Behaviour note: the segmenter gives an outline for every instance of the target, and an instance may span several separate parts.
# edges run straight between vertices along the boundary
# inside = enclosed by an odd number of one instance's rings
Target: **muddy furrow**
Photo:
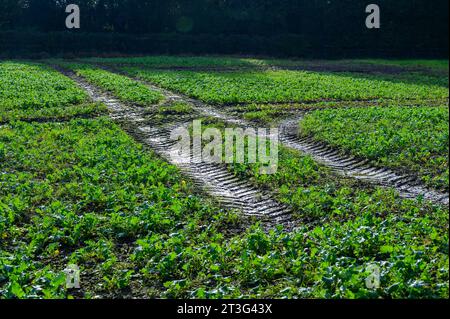
[[[403,174],[394,170],[384,167],[376,167],[363,160],[344,155],[337,149],[316,141],[310,138],[302,138],[298,137],[298,127],[301,117],[284,121],[280,126],[280,142],[287,147],[294,149],[311,156],[318,162],[323,164],[333,169],[337,174],[367,182],[374,185],[392,188],[398,191],[401,197],[408,198],[415,198],[422,197],[426,200],[435,203],[445,205],[449,205],[449,194],[427,188],[418,178],[412,175]],[[160,91],[168,100],[186,102],[194,106],[199,113],[205,116],[210,116],[231,124],[238,125],[244,127],[252,127],[253,125],[247,121],[240,119],[218,110],[214,107],[203,102],[189,97],[183,94],[170,91],[138,78],[131,76],[125,72],[109,67],[104,67],[109,71],[122,74],[131,77],[136,80],[147,85],[151,89]]]
[[[287,146],[311,155],[316,160],[330,167],[343,175],[378,185],[396,189],[402,197],[411,198],[415,198],[421,196],[426,200],[445,205],[449,205],[449,194],[429,189],[422,184],[416,176],[402,174],[388,168],[382,167],[376,167],[363,160],[341,154],[339,150],[326,144],[315,141],[311,138],[298,136],[298,127],[301,117],[285,121],[281,125],[281,142]]]
[[[264,220],[272,224],[289,224],[291,221],[291,215],[288,208],[272,199],[269,195],[264,193],[252,186],[249,182],[239,179],[233,175],[222,165],[207,163],[194,163],[193,158],[187,163],[180,163],[173,160],[173,155],[175,142],[170,139],[170,134],[173,130],[182,126],[187,127],[190,122],[171,124],[169,127],[161,128],[151,125],[147,118],[146,122],[135,126],[136,130],[133,135],[153,148],[157,153],[179,167],[183,173],[211,195],[216,198],[223,204],[228,207],[240,210],[247,216],[253,216]]]
[[[195,119],[195,114],[188,122],[185,116],[178,117],[178,122],[172,119],[171,125],[161,126],[160,118],[156,121],[142,108],[127,106],[108,94],[103,92],[72,72],[61,68],[55,68],[78,83],[90,96],[96,102],[102,102],[108,107],[111,118],[119,122],[126,124],[128,132],[138,141],[150,147],[158,154],[169,162],[179,167],[182,172],[192,180],[194,184],[218,200],[224,207],[237,210],[249,217],[255,217],[263,222],[265,226],[270,227],[281,225],[288,229],[295,226],[290,209],[273,199],[272,195],[253,186],[247,181],[238,178],[228,171],[225,165],[205,163],[195,163],[191,161],[181,164],[172,156],[175,151],[174,147],[175,142],[170,139],[170,134],[175,128],[186,127]]]

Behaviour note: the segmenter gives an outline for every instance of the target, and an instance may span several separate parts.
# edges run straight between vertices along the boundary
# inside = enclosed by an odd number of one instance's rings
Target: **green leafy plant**
[[[449,180],[448,160],[449,148],[449,119],[448,106],[436,107],[409,107],[393,106],[391,107],[381,107],[334,109],[315,111],[307,115],[300,123],[300,133],[304,135],[310,135],[319,141],[322,141],[339,148],[353,155],[371,160],[374,164],[399,169],[406,169],[413,172],[417,172],[425,183],[431,186],[448,190]]]

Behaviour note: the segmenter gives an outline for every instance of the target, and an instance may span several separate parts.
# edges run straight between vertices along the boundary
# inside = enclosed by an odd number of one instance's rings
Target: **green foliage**
[[[0,267],[0,297],[58,297],[64,293],[59,286],[53,286],[53,280],[44,281],[42,289],[35,291],[35,282],[40,280],[38,276],[58,276],[65,267],[63,255],[73,254],[72,261],[78,261],[85,271],[98,269],[102,277],[106,277],[104,287],[117,292],[126,285],[134,268],[120,269],[125,257],[119,255],[120,242],[126,240],[134,241],[138,237],[153,232],[167,234],[182,226],[190,218],[189,222],[199,223],[204,218],[212,218],[213,211],[207,203],[190,193],[189,186],[180,175],[176,168],[146,154],[124,133],[107,119],[93,120],[76,120],[63,124],[28,124],[17,122],[0,128],[0,148],[2,156],[0,163]],[[112,264],[107,266],[92,261],[102,261]],[[45,293],[49,288],[51,293]]]
[[[448,72],[449,68],[449,60],[435,60],[413,59],[393,60],[381,59],[367,59],[363,60],[354,60],[352,61],[372,64],[383,65],[389,65],[405,67],[412,68],[429,68],[433,70],[446,71]]]
[[[194,110],[192,106],[186,103],[182,102],[173,102],[173,103],[161,105],[162,106],[158,107],[157,111],[159,115],[175,115],[190,114],[195,111]]]
[[[329,60],[286,59],[260,58],[244,58],[213,56],[144,56],[142,57],[87,58],[80,60],[92,63],[99,63],[111,65],[138,66],[149,68],[207,68],[252,69],[276,67],[295,67],[299,68],[311,66],[326,68],[336,66],[344,66],[348,65],[350,67],[363,64],[370,64],[382,66],[396,66],[414,70],[421,69],[427,69],[439,71],[448,71],[449,65],[448,60],[424,59],[408,59],[398,60],[376,59]]]
[[[143,57],[130,57],[108,58],[86,58],[81,60],[84,61],[94,63],[102,63],[114,65],[135,65],[144,66],[148,68],[165,68],[172,67],[176,68],[191,67],[248,67],[252,67],[264,64],[263,60],[255,59],[225,57],[191,56],[145,56]]]
[[[98,68],[83,64],[77,64],[59,63],[70,68],[90,82],[114,94],[118,98],[123,101],[135,104],[139,106],[150,106],[162,101],[164,97],[160,92],[153,90],[142,84],[127,77],[109,72]]]
[[[407,169],[420,174],[423,181],[432,186],[448,190],[449,180],[448,158],[449,150],[449,115],[447,106],[439,107],[396,107],[377,107],[321,110],[310,113],[300,122],[301,134],[312,135],[315,139],[329,143],[359,157],[370,159],[374,164],[401,169]]]
[[[142,148],[109,119],[75,120],[63,123],[32,124],[12,121],[18,119],[66,118],[105,109],[103,105],[80,104],[85,98],[77,100],[73,82],[49,69],[39,67],[39,72],[48,72],[67,85],[67,91],[46,95],[46,91],[53,92],[60,82],[38,83],[33,72],[22,71],[14,75],[31,83],[25,91],[54,101],[21,111],[15,107],[2,117],[6,125],[0,125],[0,298],[73,298],[65,288],[63,270],[69,262],[79,265],[82,271],[81,292],[85,297],[231,298],[449,298],[448,208],[430,204],[420,199],[403,201],[393,190],[374,188],[340,176],[301,153],[281,147],[277,174],[261,176],[259,164],[232,164],[227,166],[230,172],[274,193],[277,200],[291,207],[299,223],[298,229],[286,231],[280,227],[267,231],[232,212],[222,210],[200,195],[178,170]],[[156,72],[143,70],[141,76],[171,88],[215,102],[283,100],[386,98],[447,98],[449,93],[442,89],[445,80],[415,74],[402,77],[359,76],[280,71],[235,73]],[[397,152],[387,153],[399,142],[405,154],[397,158],[419,165],[411,154],[439,154],[448,162],[448,120],[443,108],[371,108],[329,111],[313,113],[304,120],[323,133],[348,135],[350,129],[372,147],[368,153],[375,158],[396,158]],[[130,103],[146,106],[160,102],[162,97],[136,82],[89,66],[70,64],[81,76]],[[142,58],[142,62],[154,66],[168,64],[233,64],[241,61],[221,59],[155,58]],[[150,110],[162,118],[192,112],[192,107],[184,103],[161,104]],[[269,108],[247,104],[247,118],[268,121],[278,114]],[[370,290],[365,284],[370,264],[381,268],[380,288]],[[225,128],[225,124],[207,118],[205,127]],[[11,86],[3,97],[11,95],[19,89]],[[25,93],[16,103],[27,105]],[[382,144],[375,133],[381,131],[385,137]],[[384,154],[378,152],[377,144],[383,145]],[[38,68],[27,64],[18,68]],[[439,157],[428,156],[431,162]],[[319,122],[330,121],[321,127]]]
[[[65,266],[64,260],[80,265],[83,274],[82,285],[85,295],[120,295],[133,288],[134,295],[184,298],[317,297],[321,298],[432,297],[448,297],[448,212],[439,207],[429,206],[421,207],[414,201],[399,202],[380,193],[366,194],[359,190],[359,199],[348,189],[343,188],[322,201],[336,201],[331,211],[326,204],[320,204],[315,212],[306,205],[302,213],[311,216],[313,223],[304,223],[297,231],[287,232],[280,229],[267,233],[255,225],[243,234],[224,235],[223,230],[240,221],[231,215],[213,208],[193,194],[175,168],[143,152],[135,143],[107,119],[94,120],[77,120],[63,124],[11,124],[0,128],[0,139],[5,160],[0,163],[1,174],[0,226],[0,297],[5,298],[49,298],[70,297],[70,292],[65,291],[61,271]],[[281,174],[268,180],[262,176],[255,176],[259,183],[292,190],[290,196],[301,191],[303,185],[313,184],[306,199],[313,203],[323,194],[321,185],[331,177],[309,158],[286,154],[282,155]],[[366,267],[374,262],[382,269],[381,288],[372,291],[365,286]],[[340,203],[334,198],[341,193]]]
[[[73,106],[68,106],[63,108],[57,107],[44,108],[39,110],[28,110],[18,109],[5,112],[0,112],[0,123],[4,123],[14,121],[42,121],[63,120],[67,120],[73,118],[85,118],[98,116],[106,113],[107,109],[104,104],[96,103],[87,103]]]
[[[138,264],[144,265],[145,276],[152,279],[162,272],[166,275],[165,296],[176,298],[267,298],[272,297],[284,298],[433,298],[448,295],[448,256],[446,252],[448,239],[444,225],[448,220],[445,212],[437,210],[435,217],[418,217],[412,212],[399,215],[393,214],[383,217],[365,213],[348,222],[334,222],[312,228],[303,226],[291,233],[276,230],[267,234],[256,228],[252,228],[241,237],[235,237],[222,244],[220,237],[214,236],[204,245],[193,249],[185,242],[190,238],[177,234],[160,242],[153,236],[140,241],[134,258]],[[381,271],[380,289],[368,289],[364,282],[369,274],[367,267],[374,264],[379,266]]]
[[[0,62],[0,116],[8,118],[13,117],[19,112],[23,112],[29,114],[34,111],[42,112],[46,109],[62,109],[76,105],[87,101],[87,94],[71,80],[57,72],[47,67],[40,64],[11,62]]]
[[[302,71],[231,72],[209,72],[144,70],[134,67],[123,67],[125,71],[168,89],[175,90],[206,102],[221,104],[234,103],[281,102],[321,101],[334,100],[358,100],[391,99],[397,100],[406,99],[448,98],[448,78],[444,79],[431,77],[427,79],[427,84],[417,83],[417,78],[422,78],[426,75],[414,74],[403,75],[399,77],[384,75],[377,75],[317,73]]]
[[[420,200],[402,200],[391,190],[362,187],[354,181],[332,175],[330,170],[317,164],[308,156],[303,156],[297,152],[281,147],[277,173],[272,175],[259,175],[259,164],[233,164],[228,166],[229,170],[244,178],[249,178],[255,185],[274,191],[280,201],[292,207],[296,216],[301,219],[302,227],[290,233],[280,231],[265,234],[256,227],[250,230],[242,241],[234,240],[235,250],[240,252],[239,266],[235,271],[220,264],[222,277],[224,269],[230,269],[220,290],[194,290],[190,296],[229,297],[270,297],[375,298],[380,297],[411,298],[435,297],[441,294],[448,295],[448,253],[448,209],[425,203]],[[368,275],[367,267],[373,264],[381,268],[381,285],[379,289],[368,289],[364,283]],[[183,297],[189,292],[189,280],[171,282],[168,292],[170,297]],[[234,260],[238,257],[228,250],[218,250],[223,254],[211,261],[214,266],[216,259]],[[209,120],[204,128],[211,127],[224,128],[224,123]],[[232,282],[237,275],[240,279],[242,288],[236,289]],[[434,284],[432,277],[439,278]],[[216,274],[215,280],[222,278]],[[199,260],[205,260],[202,254]]]

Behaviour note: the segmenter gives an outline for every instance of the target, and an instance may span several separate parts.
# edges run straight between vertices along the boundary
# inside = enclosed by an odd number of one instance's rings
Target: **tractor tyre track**
[[[190,122],[186,120],[185,116],[180,117],[169,125],[161,126],[161,119],[155,120],[144,111],[146,109],[128,106],[88,82],[73,72],[57,66],[52,66],[57,70],[73,80],[88,93],[93,101],[105,103],[110,113],[110,117],[117,122],[126,124],[128,132],[138,141],[150,147],[159,155],[167,161],[177,166],[183,174],[190,178],[196,186],[200,188],[216,199],[224,207],[241,211],[244,216],[256,218],[262,222],[264,227],[270,228],[281,224],[287,229],[292,229],[295,225],[290,208],[276,201],[271,193],[263,191],[255,187],[248,181],[240,179],[228,171],[225,165],[209,163],[195,163],[191,160],[187,163],[181,163],[173,159],[173,147],[176,142],[170,139],[171,132],[176,128],[188,126]],[[173,96],[169,100],[176,100]]]
[[[449,206],[449,194],[428,188],[418,179],[416,174],[405,174],[386,167],[380,167],[370,164],[368,160],[356,158],[342,154],[340,150],[323,143],[318,142],[309,137],[302,138],[298,136],[298,124],[301,120],[302,114],[293,119],[289,119],[281,123],[279,127],[280,131],[280,142],[287,147],[294,149],[311,156],[318,162],[330,167],[333,171],[342,176],[353,178],[373,185],[396,189],[401,197],[413,199],[420,197],[427,201],[442,205]],[[213,117],[228,123],[247,127],[255,126],[245,120],[240,119],[218,110],[212,106],[196,99],[191,98],[183,94],[170,91],[131,75],[123,71],[110,67],[100,65],[98,66],[108,71],[127,76],[146,85],[151,89],[160,91],[167,99],[191,104],[200,114]]]
[[[298,130],[298,126],[302,116],[282,122],[280,126],[281,134],[281,142],[287,146],[311,155],[316,160],[330,167],[335,171],[345,176],[382,186],[396,189],[402,197],[409,198],[416,198],[420,196],[427,200],[438,204],[449,205],[449,194],[427,188],[415,175],[401,173],[386,167],[378,167],[369,163],[369,161],[342,154],[340,150],[325,143],[318,142],[310,137],[299,137]]]

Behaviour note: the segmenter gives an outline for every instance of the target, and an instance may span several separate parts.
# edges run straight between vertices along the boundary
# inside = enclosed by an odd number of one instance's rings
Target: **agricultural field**
[[[76,116],[87,116],[100,113],[106,109],[103,106],[94,104],[89,102],[87,94],[81,89],[74,85],[74,83],[62,75],[46,66],[41,64],[28,63],[0,62],[0,123],[4,123],[12,120],[34,120],[54,118],[62,118]]]
[[[124,58],[86,58],[81,60],[88,63],[99,63],[111,65],[136,65],[153,68],[222,68],[245,67],[252,67],[261,66],[265,64],[264,60],[243,58],[221,57],[198,57],[194,56],[190,57],[164,56],[150,56],[146,57]]]
[[[277,127],[288,121],[295,123],[292,134],[327,146],[339,153],[367,161],[371,165],[418,177],[423,187],[448,196],[448,155],[449,151],[448,78],[443,61],[381,61],[382,67],[377,70],[378,60],[314,61],[315,65],[327,66],[319,70],[301,69],[311,61],[225,57],[163,57],[95,58],[75,60],[46,60],[38,62],[0,61],[0,298],[292,298],[449,298],[448,203],[429,200],[420,195],[405,197],[394,184],[372,183],[345,175],[307,151],[280,142],[277,170],[274,174],[260,174],[261,163],[232,163],[216,165],[228,175],[289,209],[290,224],[274,224],[256,216],[245,215],[237,206],[227,205],[186,174],[186,166],[178,167],[148,141],[163,139],[163,133],[195,119],[202,120],[203,130],[215,128],[222,132],[227,128],[254,124]],[[69,263],[79,265],[81,272],[81,289],[66,289],[64,269]],[[338,72],[330,69],[358,65],[375,65],[376,72]],[[372,266],[381,270],[377,287],[366,285]],[[405,71],[396,73],[382,69],[390,63]],[[439,68],[439,72],[426,72],[417,68]],[[121,104],[120,112],[110,108],[111,103]],[[141,128],[149,128],[150,135],[143,135]],[[109,102],[104,97],[115,97],[118,102]]]
[[[83,64],[64,64],[63,62],[62,66],[65,66],[71,69],[78,74],[94,84],[99,86],[110,92],[122,101],[127,102],[132,102],[136,105],[144,107],[153,105],[163,100],[162,94],[156,91],[150,90],[145,86],[126,77],[111,73],[89,65]]]
[[[363,63],[381,65],[390,65],[410,68],[417,69],[428,69],[446,72],[448,73],[449,69],[449,61],[447,60],[400,60],[373,59],[367,59],[365,60],[356,60],[355,62],[359,63]]]
[[[410,68],[417,72],[430,70],[436,70],[448,73],[449,64],[448,60],[413,60],[409,59],[399,60],[373,59],[349,60],[304,60],[282,59],[260,58],[244,58],[213,56],[206,57],[192,56],[178,57],[180,56],[143,56],[141,57],[103,58],[85,58],[80,60],[90,63],[100,63],[109,65],[134,66],[139,66],[158,69],[167,68],[172,68],[179,69],[186,68],[199,69],[203,68],[218,69],[247,68],[251,68],[255,69],[262,68],[278,67],[293,68],[305,68],[312,65],[325,67],[330,66],[348,66],[346,67],[375,65],[384,66],[394,66],[404,68],[407,72]]]
[[[328,143],[352,154],[372,160],[377,164],[402,169],[408,169],[418,173],[425,182],[434,187],[443,188],[448,191],[449,179],[448,161],[449,139],[449,115],[447,106],[435,107],[378,107],[339,109],[331,109],[311,112],[303,119],[300,126],[301,134],[312,135],[318,140]]]
[[[390,75],[373,75],[369,76],[358,74],[336,74],[316,72],[282,70],[276,71],[218,72],[172,71],[150,70],[133,67],[124,67],[123,70],[142,79],[156,84],[168,89],[177,91],[208,103],[219,104],[249,103],[312,102],[346,100],[344,101],[388,99],[392,100],[425,99],[448,99],[448,79],[415,74],[404,74],[398,77]],[[426,79],[427,84],[420,83]]]

